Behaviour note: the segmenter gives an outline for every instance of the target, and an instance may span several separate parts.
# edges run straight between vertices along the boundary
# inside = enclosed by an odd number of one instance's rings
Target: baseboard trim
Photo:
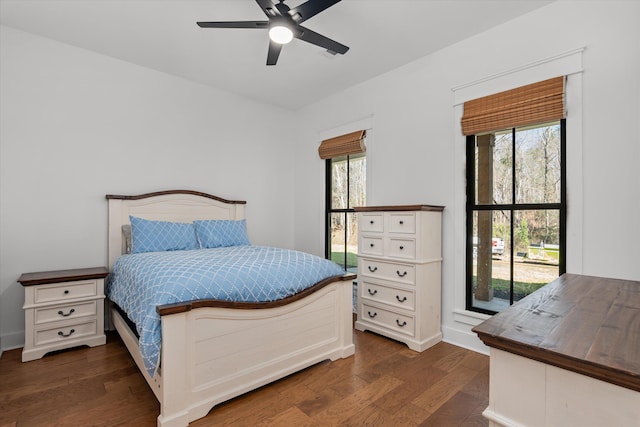
[[[17,332],[1,335],[0,336],[0,357],[3,351],[11,350],[24,347],[24,332]]]
[[[489,356],[489,347],[483,344],[476,334],[469,331],[463,331],[449,327],[443,326],[442,329],[443,337],[443,341],[463,348]]]

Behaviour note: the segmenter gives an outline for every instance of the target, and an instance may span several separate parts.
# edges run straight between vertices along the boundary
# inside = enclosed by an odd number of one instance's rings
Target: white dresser
[[[108,270],[103,267],[94,268],[28,273],[22,274],[18,280],[25,288],[25,302],[23,307],[25,314],[25,344],[22,354],[22,362],[39,359],[49,352],[82,345],[95,346],[105,344],[106,340],[104,329],[104,279],[108,274]]]
[[[441,238],[442,206],[417,205],[389,206],[357,207],[358,219],[358,310],[355,328],[361,331],[369,330],[405,343],[414,351],[423,351],[441,341]]]

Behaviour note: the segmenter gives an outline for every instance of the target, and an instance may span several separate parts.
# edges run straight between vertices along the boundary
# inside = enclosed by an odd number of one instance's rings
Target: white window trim
[[[567,249],[566,272],[581,274],[583,269],[583,185],[582,118],[582,82],[583,62],[582,58],[585,48],[581,47],[526,64],[467,83],[453,87],[455,164],[459,165],[454,179],[455,195],[455,205],[453,210],[454,236],[454,260],[454,323],[474,326],[490,316],[466,310],[465,214],[466,187],[465,170],[466,166],[465,151],[466,137],[462,134],[460,122],[463,114],[463,103],[467,101],[562,75],[567,76],[565,91],[565,103],[567,110],[566,142],[567,162]]]

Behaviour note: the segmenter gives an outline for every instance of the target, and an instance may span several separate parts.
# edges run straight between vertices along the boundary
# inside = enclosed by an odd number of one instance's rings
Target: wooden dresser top
[[[105,278],[109,273],[106,267],[95,267],[91,268],[87,268],[49,271],[26,273],[22,274],[17,281],[24,286],[28,286],[62,282],[83,280],[98,279]]]
[[[582,374],[640,392],[640,282],[571,274],[566,274],[472,329],[486,345],[515,354]]]
[[[354,212],[364,212],[387,211],[433,211],[440,212],[444,210],[444,206],[426,205],[419,204],[417,205],[401,205],[379,206],[366,206],[354,207]]]

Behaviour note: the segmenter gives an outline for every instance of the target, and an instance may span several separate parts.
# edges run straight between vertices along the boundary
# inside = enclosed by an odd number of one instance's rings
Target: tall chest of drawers
[[[414,351],[423,351],[441,341],[441,250],[442,206],[418,205],[374,206],[354,208],[358,215],[358,288],[356,329],[362,331],[368,330],[405,343]]]
[[[25,292],[25,302],[23,307],[25,314],[25,344],[22,354],[22,362],[39,359],[49,352],[82,345],[94,346],[106,344],[106,337],[104,331],[104,279],[109,273],[105,267],[28,273],[22,274],[18,281],[23,285]]]

